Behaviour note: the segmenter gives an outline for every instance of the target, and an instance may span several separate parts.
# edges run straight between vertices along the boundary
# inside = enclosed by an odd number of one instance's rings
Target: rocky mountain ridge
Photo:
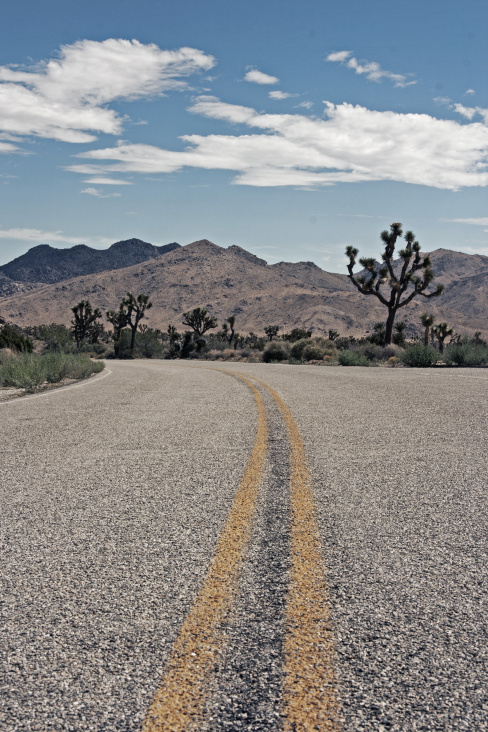
[[[102,250],[95,249],[86,245],[77,245],[70,248],[58,249],[46,244],[42,244],[32,248],[27,252],[8,263],[0,267],[0,274],[17,283],[52,284],[66,279],[111,270],[125,268],[155,258],[180,247],[176,242],[161,246],[156,246],[135,238],[113,243],[108,249]]]
[[[328,273],[311,262],[269,264],[239,246],[220,247],[207,240],[200,240],[132,266],[89,274],[48,285],[37,285],[31,292],[16,292],[0,299],[0,313],[6,320],[22,325],[55,322],[69,323],[72,316],[71,307],[85,297],[103,311],[116,307],[127,291],[149,293],[154,306],[148,313],[147,325],[165,330],[170,323],[182,330],[182,313],[196,306],[206,307],[222,321],[231,314],[236,314],[237,330],[244,333],[252,331],[262,333],[265,325],[278,324],[285,332],[295,327],[305,327],[317,334],[326,334],[329,328],[334,328],[344,335],[362,336],[371,331],[375,322],[386,320],[386,309],[373,297],[367,297],[358,293],[345,274]],[[421,332],[420,313],[424,311],[433,312],[437,321],[446,320],[459,332],[471,334],[478,330],[488,339],[488,257],[438,249],[431,253],[433,269],[437,276],[434,283],[443,282],[447,288],[441,297],[429,300],[419,297],[398,313],[398,318],[406,321],[409,333]]]

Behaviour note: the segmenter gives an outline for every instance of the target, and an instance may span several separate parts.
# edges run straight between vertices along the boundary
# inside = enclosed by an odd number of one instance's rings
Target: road
[[[78,386],[0,404],[2,436],[0,519],[2,584],[0,728],[7,730],[316,730],[488,730],[487,538],[488,372],[482,370],[372,369],[228,363],[135,361],[109,363],[107,371]]]

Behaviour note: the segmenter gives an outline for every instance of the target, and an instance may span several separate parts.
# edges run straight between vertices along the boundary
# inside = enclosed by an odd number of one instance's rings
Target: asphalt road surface
[[[487,535],[488,372],[480,369],[395,369],[150,361],[110,362],[106,371],[77,386],[1,403],[0,520],[1,524],[0,729],[13,730],[175,730],[475,730],[488,730]]]

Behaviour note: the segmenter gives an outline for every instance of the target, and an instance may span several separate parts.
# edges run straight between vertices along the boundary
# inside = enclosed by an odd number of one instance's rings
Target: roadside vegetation
[[[33,392],[43,387],[61,382],[66,379],[75,380],[84,379],[104,369],[103,361],[94,362],[88,357],[84,355],[57,353],[30,353],[26,352],[14,353],[8,353],[0,352],[0,386],[18,388],[23,389],[28,392]]]

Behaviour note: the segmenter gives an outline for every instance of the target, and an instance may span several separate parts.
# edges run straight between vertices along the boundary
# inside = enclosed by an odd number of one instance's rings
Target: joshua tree
[[[266,335],[268,340],[271,341],[276,337],[280,329],[280,326],[276,325],[271,326],[271,325],[264,328],[264,331]]]
[[[396,313],[401,308],[407,305],[418,295],[428,298],[439,296],[443,291],[443,285],[438,285],[435,291],[429,293],[425,292],[435,276],[431,268],[431,261],[429,255],[421,255],[420,246],[411,231],[407,231],[405,235],[406,247],[398,252],[400,259],[404,261],[400,268],[395,268],[393,259],[396,241],[403,233],[400,223],[393,223],[390,227],[390,232],[385,230],[381,234],[381,238],[386,246],[382,255],[383,264],[378,268],[374,258],[363,257],[359,261],[367,273],[363,275],[353,275],[353,269],[356,263],[357,249],[351,245],[346,248],[346,254],[349,259],[348,270],[350,279],[361,294],[368,295],[374,295],[388,310],[388,315],[385,326],[384,346],[391,344]]]
[[[232,341],[234,340],[235,332],[235,324],[236,316],[231,314],[222,325],[221,337],[228,342],[229,346],[232,346]]]
[[[183,323],[192,329],[196,336],[201,337],[209,330],[215,328],[217,325],[217,317],[209,315],[207,309],[198,307],[183,314]]]
[[[102,317],[101,311],[97,308],[94,310],[88,300],[82,300],[75,306],[71,308],[75,318],[71,321],[73,334],[78,348],[79,349],[89,334],[90,328],[94,325],[96,320]]]
[[[131,328],[131,340],[130,351],[134,350],[137,328],[140,321],[145,315],[146,311],[152,307],[152,303],[149,299],[149,295],[140,293],[136,298],[132,293],[128,292],[126,296],[121,302],[120,309],[124,309],[127,314],[126,319],[126,324]]]
[[[167,331],[169,338],[169,344],[172,348],[175,344],[180,338],[181,337],[176,328],[176,326],[169,324],[171,325],[168,325]]]
[[[424,345],[427,346],[429,345],[429,333],[430,329],[433,325],[435,320],[435,316],[424,312],[420,315],[421,322],[425,329],[424,334]]]
[[[444,342],[447,336],[453,334],[454,330],[445,322],[433,326],[432,331],[435,335],[438,341],[439,345],[439,350],[442,355],[444,348]]]
[[[117,352],[121,331],[126,327],[128,314],[125,306],[124,306],[122,301],[117,311],[112,310],[106,311],[106,317],[113,327],[113,337],[115,345],[115,351]]]
[[[328,339],[331,341],[333,341],[337,339],[340,335],[338,331],[334,329],[329,329],[328,334]]]

